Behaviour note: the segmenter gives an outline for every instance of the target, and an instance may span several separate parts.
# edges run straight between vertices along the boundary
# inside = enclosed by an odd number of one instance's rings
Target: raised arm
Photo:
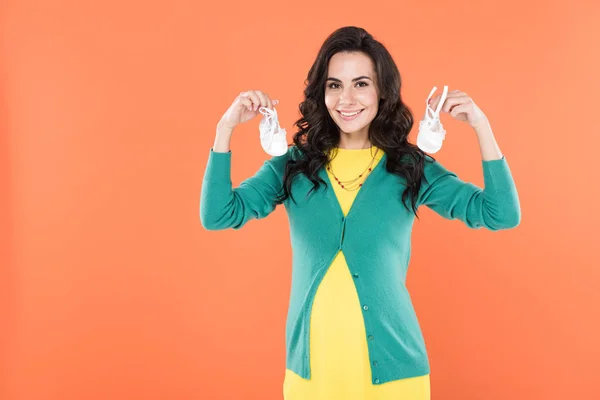
[[[266,161],[254,175],[241,182],[238,187],[233,188],[231,178],[231,151],[225,152],[215,152],[211,147],[202,185],[200,207],[200,217],[203,227],[208,230],[239,229],[250,220],[263,218],[269,215],[277,207],[276,198],[280,193],[283,187],[283,176],[288,158],[293,147],[289,147],[287,154],[273,157]]]
[[[422,181],[418,204],[427,206],[443,217],[449,219],[458,219],[462,221],[470,228],[476,229],[483,227],[493,231],[513,228],[519,225],[521,218],[521,213],[518,195],[514,181],[505,157],[495,160],[482,160],[482,164],[485,187],[483,189],[469,182],[462,181],[456,174],[448,170],[438,162],[427,155],[425,165],[425,177],[428,182]]]
[[[275,156],[265,162],[255,175],[245,180],[236,188],[232,188],[231,173],[231,156],[230,143],[235,127],[257,116],[261,106],[271,109],[279,101],[270,99],[268,95],[261,91],[255,90],[240,93],[225,113],[217,125],[217,132],[213,148],[211,148],[202,184],[200,206],[200,219],[203,227],[209,230],[220,230],[230,228],[239,229],[251,219],[263,218],[270,214],[276,207],[276,198],[283,187],[283,176],[288,158],[292,147],[288,147],[287,152],[279,156]]]

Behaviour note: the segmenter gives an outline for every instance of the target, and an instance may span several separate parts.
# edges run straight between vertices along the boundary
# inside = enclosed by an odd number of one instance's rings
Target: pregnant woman
[[[401,97],[401,79],[397,66],[384,46],[362,28],[344,27],[335,31],[325,40],[309,72],[296,132],[286,154],[268,159],[258,171],[234,189],[231,182],[231,153],[229,145],[235,127],[259,115],[260,106],[272,109],[278,102],[259,90],[246,91],[237,96],[217,125],[217,137],[210,151],[201,191],[200,214],[202,225],[208,230],[239,229],[249,221],[266,217],[280,204],[284,205],[289,219],[292,250],[292,284],[286,326],[286,366],[283,392],[285,400],[430,400],[429,362],[423,336],[405,283],[410,257],[412,228],[419,206],[427,206],[446,219],[460,219],[470,228],[509,229],[519,225],[521,216],[518,194],[506,159],[501,153],[486,116],[466,93],[456,90],[448,93],[440,110],[472,126],[480,146],[484,189],[463,180],[407,140],[413,124],[413,116]],[[441,99],[438,95],[430,100],[434,110]]]

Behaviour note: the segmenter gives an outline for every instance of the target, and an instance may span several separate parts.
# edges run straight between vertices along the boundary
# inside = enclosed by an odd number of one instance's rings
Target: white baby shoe
[[[441,149],[443,140],[445,139],[445,132],[440,120],[440,112],[448,93],[448,86],[444,86],[442,95],[435,111],[429,106],[429,101],[433,94],[438,89],[434,86],[426,102],[426,110],[424,119],[419,124],[419,133],[417,139],[417,146],[426,153],[435,153]]]
[[[280,127],[278,122],[277,111],[273,108],[272,110],[265,107],[260,107],[259,111],[264,115],[259,125],[261,145],[267,154],[274,156],[280,156],[287,153],[288,147],[286,134],[286,130]]]

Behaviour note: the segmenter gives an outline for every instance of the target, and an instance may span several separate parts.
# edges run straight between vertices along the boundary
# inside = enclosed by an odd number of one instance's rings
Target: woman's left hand
[[[454,118],[460,121],[465,121],[469,123],[471,127],[475,128],[487,123],[487,118],[483,112],[467,94],[458,90],[449,91],[443,105],[441,111],[448,113]],[[435,110],[441,98],[441,94],[430,99],[430,107]]]

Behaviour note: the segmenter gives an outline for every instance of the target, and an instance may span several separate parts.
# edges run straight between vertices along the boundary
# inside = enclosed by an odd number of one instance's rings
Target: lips
[[[358,111],[354,111],[353,113],[348,112],[344,112],[344,114],[352,114],[350,115],[343,115],[341,111],[337,110],[337,111],[342,119],[346,121],[349,121],[354,119],[360,115],[364,110],[365,109],[362,109],[357,112]]]

